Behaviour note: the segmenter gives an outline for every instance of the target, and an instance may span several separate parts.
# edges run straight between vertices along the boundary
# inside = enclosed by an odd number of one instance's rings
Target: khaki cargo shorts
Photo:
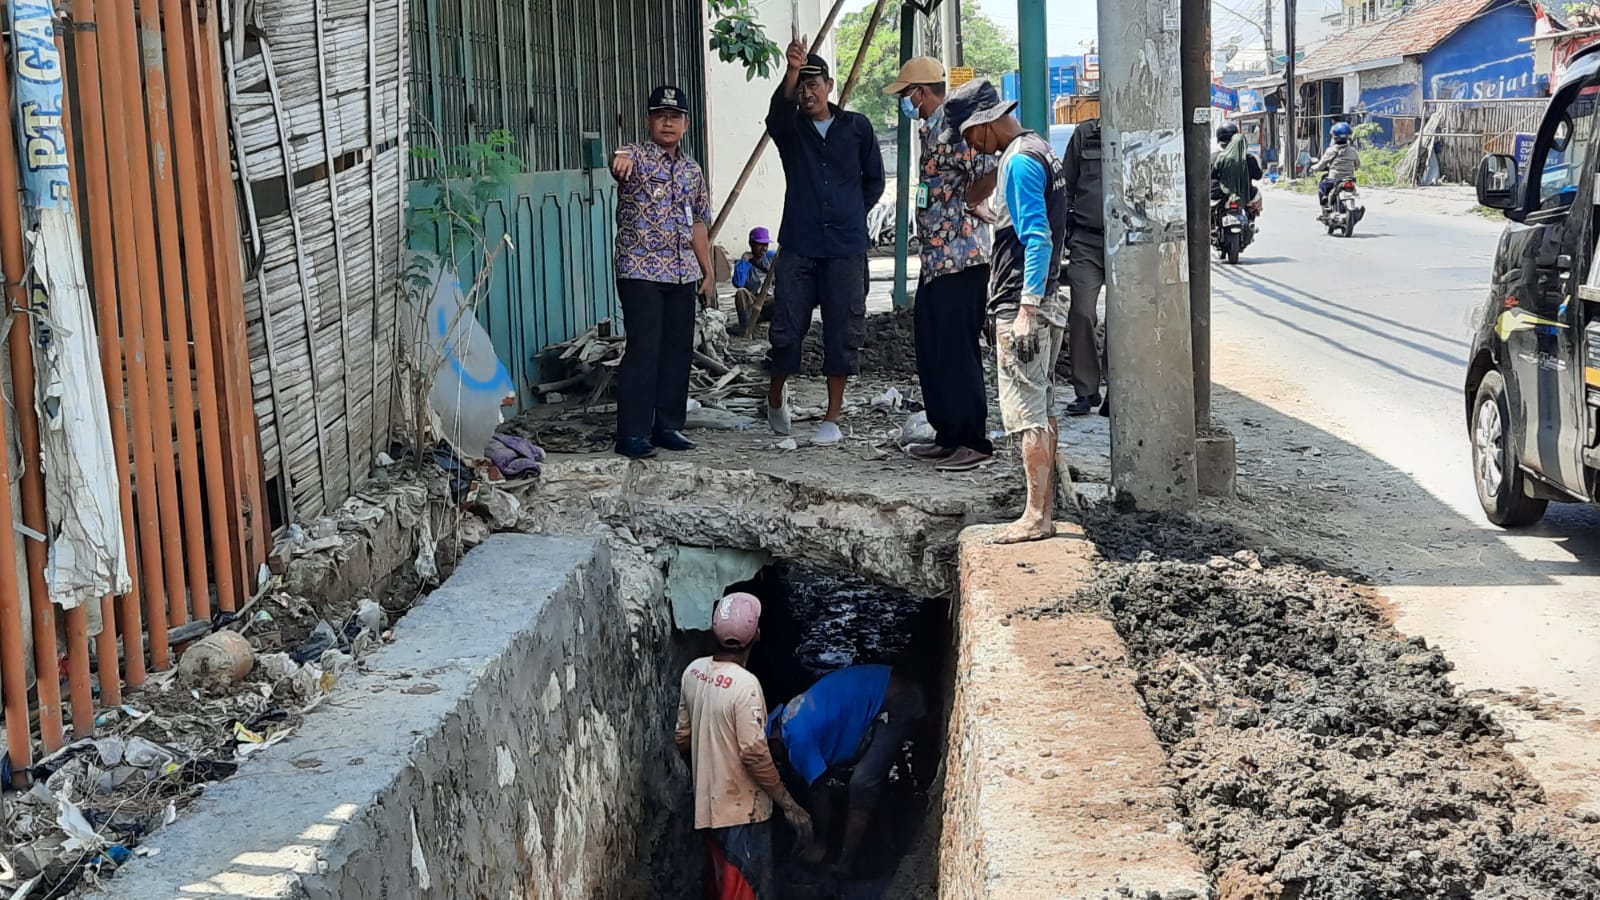
[[[1067,311],[1058,294],[1043,301],[1039,314],[1042,327],[1039,352],[1028,362],[1018,360],[1013,351],[1010,333],[1018,314],[1015,306],[995,312],[998,395],[1004,427],[1008,435],[1015,435],[1036,429],[1047,429],[1055,408],[1055,372],[1058,359],[1067,339]]]

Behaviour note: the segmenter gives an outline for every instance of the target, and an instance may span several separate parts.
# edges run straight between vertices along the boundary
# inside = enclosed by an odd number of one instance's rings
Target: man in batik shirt
[[[990,230],[973,209],[995,189],[996,157],[979,155],[956,134],[945,135],[946,71],[941,61],[931,57],[915,57],[904,64],[897,79],[884,93],[900,96],[902,114],[921,121],[920,181],[915,196],[921,248],[921,273],[914,311],[914,331],[918,372],[929,422],[936,431],[936,442],[908,447],[912,456],[935,463],[940,471],[968,471],[990,460],[994,448],[988,437],[986,388],[980,340],[985,326],[991,243]]]
[[[680,150],[689,125],[687,98],[677,86],[660,86],[650,93],[646,123],[649,142],[627,145],[616,152],[610,169],[619,186],[614,264],[628,341],[619,375],[616,453],[632,458],[653,457],[658,449],[683,452],[696,446],[680,432],[685,425],[698,293],[708,305],[715,303],[715,280],[710,258],[709,228],[712,216],[706,180],[700,165]]]

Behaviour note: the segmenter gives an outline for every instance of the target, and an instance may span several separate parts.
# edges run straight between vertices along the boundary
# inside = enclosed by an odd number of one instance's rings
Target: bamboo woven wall
[[[407,10],[402,0],[255,0],[235,23],[226,52],[235,159],[244,188],[247,271],[245,300],[254,397],[274,526],[331,512],[365,480],[374,459],[389,443],[397,380],[398,276],[403,266],[407,107]]]

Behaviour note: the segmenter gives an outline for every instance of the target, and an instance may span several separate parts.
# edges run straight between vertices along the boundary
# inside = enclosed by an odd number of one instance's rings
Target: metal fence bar
[[[126,395],[124,385],[122,344],[117,329],[105,323],[117,322],[118,284],[112,232],[112,210],[108,191],[106,122],[103,116],[97,26],[72,31],[72,60],[77,77],[81,156],[78,170],[83,173],[86,239],[99,331],[99,344],[120,488],[120,500],[127,562],[133,585],[126,601],[129,614],[122,626],[127,659],[125,667],[130,685],[142,684],[145,675],[143,634],[139,619],[140,597],[134,526]],[[103,602],[102,627],[97,646],[98,676],[102,702],[110,706],[121,704],[121,682],[118,661],[116,600],[108,596]],[[73,16],[80,25],[97,25],[96,0],[77,0]]]
[[[222,431],[218,378],[227,367],[218,365],[215,343],[209,326],[212,308],[218,301],[215,284],[202,251],[207,210],[201,204],[195,128],[188,127],[195,117],[195,86],[190,77],[190,48],[182,27],[182,0],[161,0],[163,18],[168,27],[163,37],[172,80],[171,99],[172,144],[181,227],[184,237],[183,258],[188,288],[188,321],[192,326],[196,378],[199,389],[199,427],[204,468],[212,571],[219,606],[226,611],[236,609],[239,584],[236,550],[231,524],[237,504],[230,500],[223,462],[225,437]],[[210,617],[209,593],[194,598],[195,617]]]
[[[210,618],[210,604],[199,449],[195,426],[196,409],[188,335],[189,308],[187,303],[173,165],[152,165],[161,283],[161,305],[164,316],[169,379],[172,385],[170,401],[164,396],[162,406],[171,409],[179,463],[178,508],[181,512],[183,553],[187,571],[188,597],[197,616]],[[154,159],[169,161],[174,157],[164,53],[144,52],[142,57],[149,142]],[[161,15],[155,0],[139,0],[135,3],[142,48],[161,45]],[[176,627],[190,620],[189,606],[182,592],[173,589],[169,598],[169,626]]]

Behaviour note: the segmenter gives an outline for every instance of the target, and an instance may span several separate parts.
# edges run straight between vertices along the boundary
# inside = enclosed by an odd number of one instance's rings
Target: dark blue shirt
[[[780,728],[790,763],[808,784],[814,784],[831,768],[854,760],[868,731],[882,709],[891,678],[891,667],[884,665],[857,665],[831,672],[769,717],[769,736]]]
[[[788,182],[779,242],[785,254],[816,258],[843,258],[861,255],[868,251],[867,214],[882,196],[886,181],[881,152],[868,118],[830,104],[833,119],[824,139],[811,119],[803,115],[794,99],[784,97],[782,85],[774,96],[766,122],[769,134],[780,155]]]

